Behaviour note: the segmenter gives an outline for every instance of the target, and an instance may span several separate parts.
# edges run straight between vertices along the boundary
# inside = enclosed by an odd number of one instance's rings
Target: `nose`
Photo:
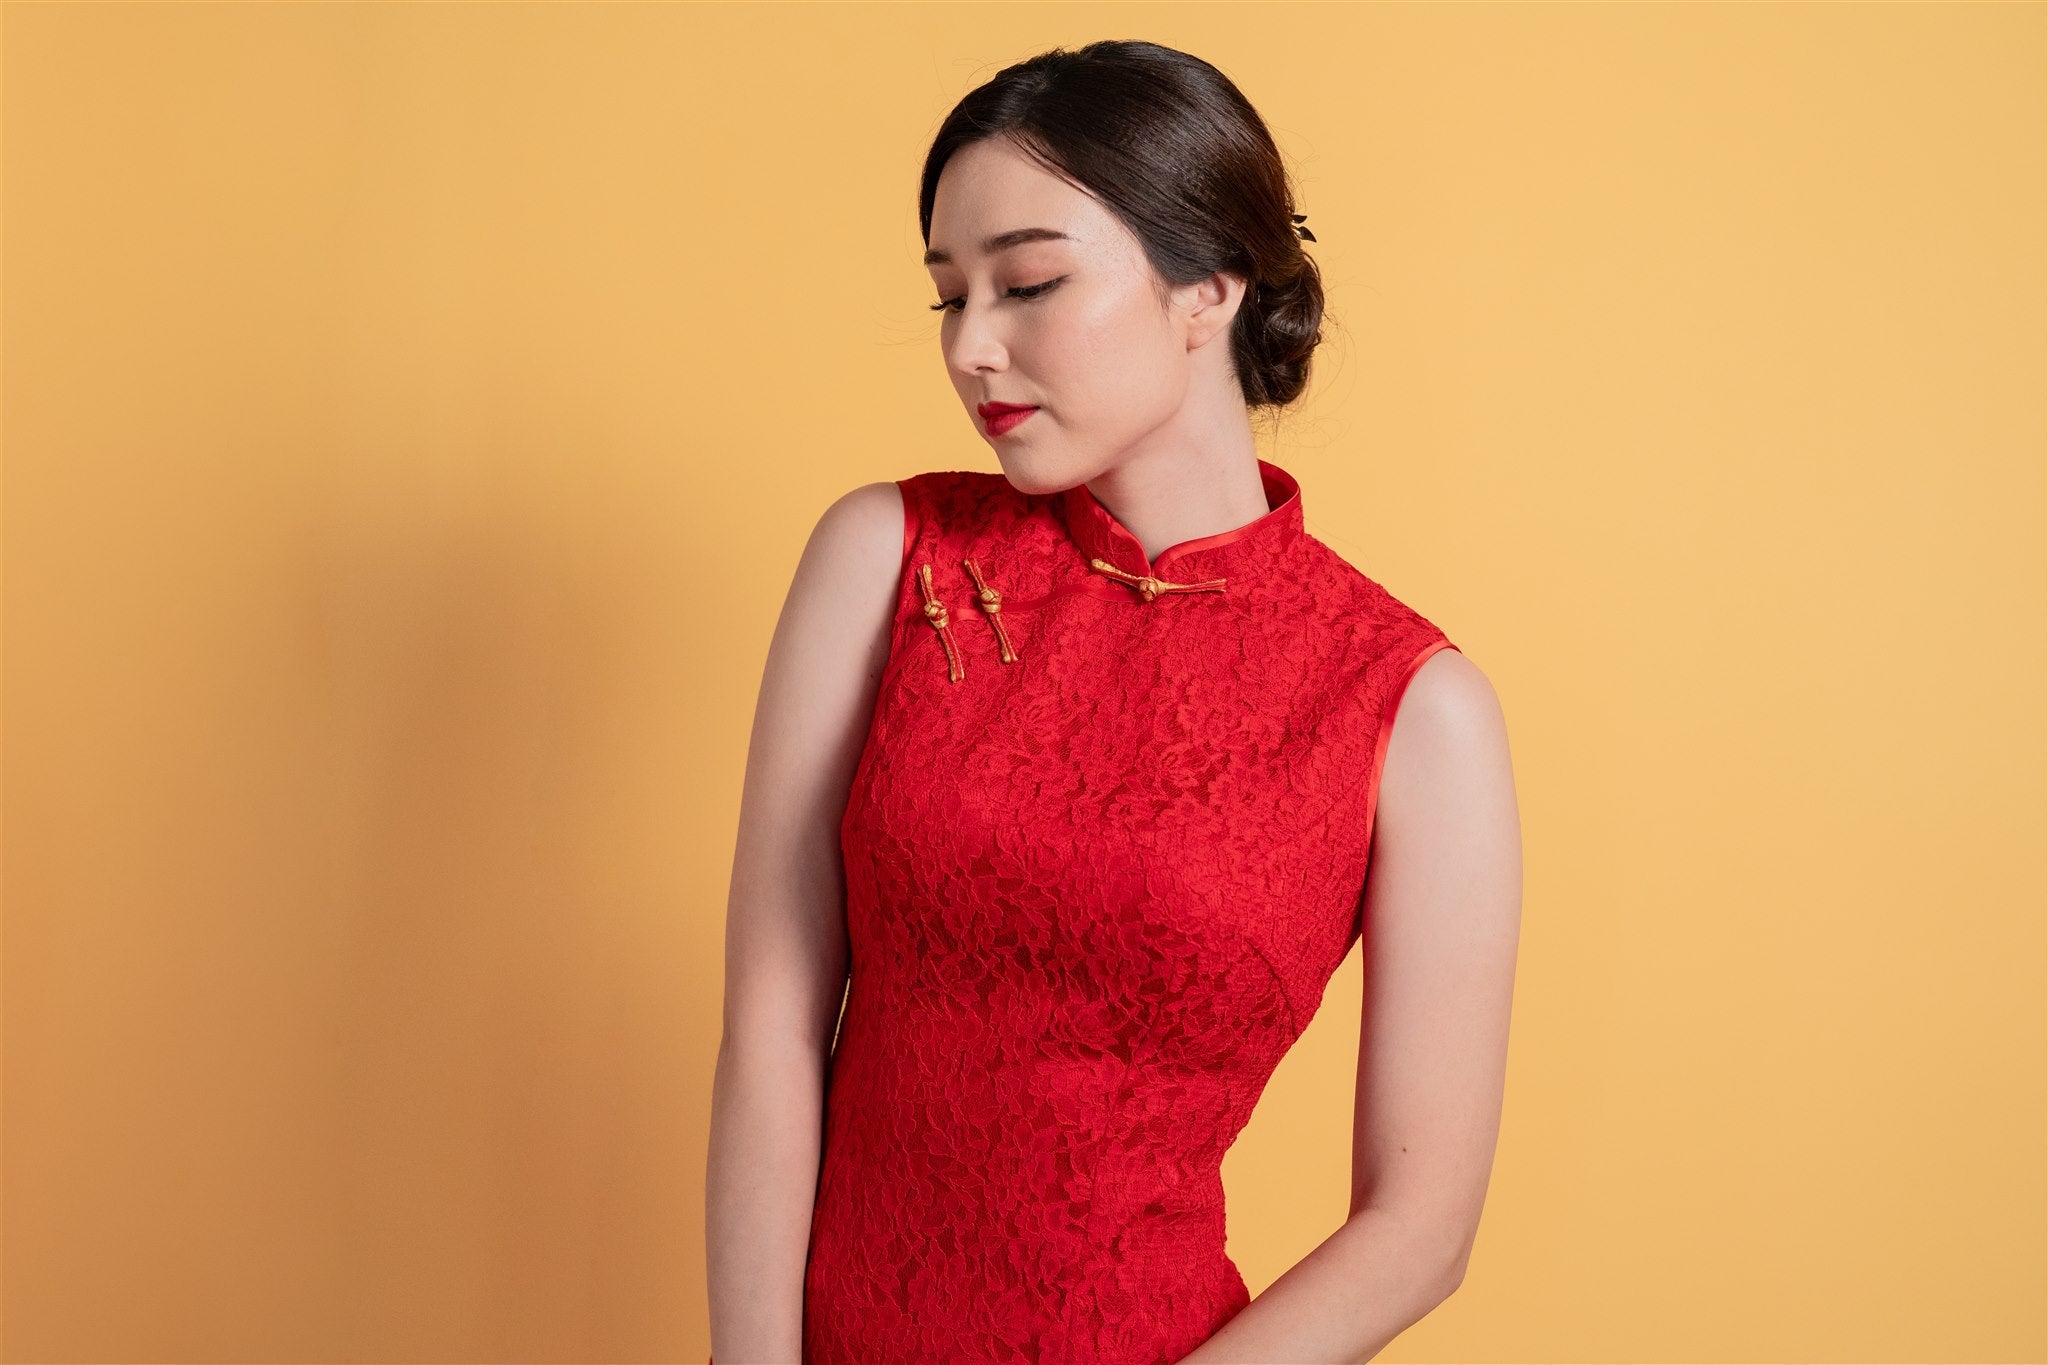
[[[950,337],[942,344],[949,369],[964,377],[971,378],[990,372],[1000,372],[1007,367],[1007,344],[995,322],[983,308],[979,310],[970,304],[956,317]]]

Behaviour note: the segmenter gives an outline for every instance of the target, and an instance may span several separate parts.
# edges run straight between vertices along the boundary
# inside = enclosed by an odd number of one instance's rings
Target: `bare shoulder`
[[[1439,648],[1418,668],[1406,687],[1399,704],[1400,727],[1410,732],[1427,731],[1440,742],[1473,744],[1490,732],[1505,733],[1504,712],[1496,690],[1487,674],[1458,648]]]
[[[823,510],[809,536],[783,611],[794,627],[819,643],[830,642],[830,654],[841,658],[854,646],[873,663],[885,649],[900,581],[907,515],[900,488],[892,480],[862,484],[842,494]]]
[[[879,481],[859,485],[836,498],[822,513],[813,529],[806,553],[839,567],[882,567],[892,574],[900,567],[907,513],[900,488],[894,481]]]
[[[1379,828],[1388,843],[1399,842],[1409,828],[1470,829],[1470,822],[1510,823],[1514,804],[1512,771],[1504,709],[1488,674],[1458,649],[1442,648],[1426,659],[1409,681],[1399,701],[1385,759]]]

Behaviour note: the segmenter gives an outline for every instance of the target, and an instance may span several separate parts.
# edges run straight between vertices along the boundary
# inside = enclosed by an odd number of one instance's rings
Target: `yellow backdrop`
[[[933,468],[997,468],[942,375],[914,211],[918,161],[951,101],[1002,65],[1052,45],[1146,36],[1216,61],[1264,112],[1299,176],[1334,314],[1310,399],[1261,448],[1302,480],[1309,529],[1443,626],[1493,679],[1509,715],[1525,822],[1527,897],[1505,1127],[1485,1222],[1466,1285],[1384,1360],[2042,1361],[2044,1344],[2044,6],[2022,5],[862,6],[7,5],[4,11],[5,415],[4,1360],[701,1361],[705,1350],[701,1185],[727,882],[753,693],[787,579],[818,512],[852,485]],[[1256,1294],[1343,1218],[1359,1000],[1356,950],[1227,1163],[1232,1251]]]

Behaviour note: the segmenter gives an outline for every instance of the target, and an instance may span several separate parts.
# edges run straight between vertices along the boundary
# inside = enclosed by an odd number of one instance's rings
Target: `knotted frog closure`
[[[932,586],[932,571],[929,562],[918,565],[917,577],[924,600],[924,613],[928,621],[936,630],[947,656],[949,671],[949,681],[959,681],[964,675],[964,663],[950,628],[950,620],[946,606],[936,595]]]
[[[1000,618],[1001,602],[1000,592],[986,581],[975,561],[971,558],[961,561],[975,582],[978,590],[977,600],[985,612],[999,642],[1001,661],[1006,664],[1016,662],[1019,657]]]
[[[1268,510],[1262,515],[1232,528],[1180,540],[1151,552],[1084,483],[1073,484],[1052,497],[1052,508],[1072,547],[1077,565],[1135,590],[1135,601],[1146,605],[1172,593],[1215,592],[1257,600],[1288,591],[1296,577],[1294,561],[1307,552],[1299,484],[1287,471],[1261,458],[1257,465]],[[1095,595],[1121,596],[1112,589],[1097,588]]]
[[[924,600],[924,615],[936,631],[947,655],[949,681],[959,681],[965,673],[964,656],[956,641],[946,604],[937,596],[932,584],[932,566],[929,562],[918,565],[917,577]],[[1020,657],[999,615],[1002,603],[1000,591],[987,581],[976,562],[972,558],[961,560],[978,589],[976,600],[986,614],[998,641],[1000,661],[1007,664],[1017,662]]]
[[[1188,583],[1173,582],[1150,575],[1131,574],[1099,558],[1091,558],[1090,569],[1136,588],[1144,601],[1149,602],[1168,592],[1224,591],[1226,579],[1220,577]]]

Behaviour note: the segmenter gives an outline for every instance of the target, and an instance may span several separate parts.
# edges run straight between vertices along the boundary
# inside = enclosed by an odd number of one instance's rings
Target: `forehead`
[[[965,146],[948,159],[935,191],[926,264],[965,267],[1030,242],[1047,241],[1058,247],[1085,252],[1111,250],[1121,225],[1091,194],[1041,165],[1004,139],[996,138]]]

